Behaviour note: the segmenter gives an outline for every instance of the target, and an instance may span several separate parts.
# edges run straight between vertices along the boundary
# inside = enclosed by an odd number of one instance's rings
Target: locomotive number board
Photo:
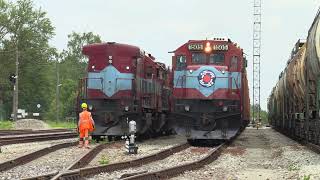
[[[203,44],[189,44],[188,47],[189,50],[203,50],[204,48]]]
[[[215,44],[211,46],[212,48],[212,50],[221,51],[228,51],[229,48],[227,44]],[[193,51],[200,51],[204,50],[204,45],[202,44],[189,44],[188,46],[188,50]]]

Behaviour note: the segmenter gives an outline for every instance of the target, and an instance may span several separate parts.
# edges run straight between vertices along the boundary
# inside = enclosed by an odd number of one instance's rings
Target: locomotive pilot
[[[94,129],[94,121],[90,112],[87,111],[87,104],[82,102],[81,107],[83,111],[79,114],[78,130],[80,135],[79,145],[77,146],[80,148],[84,146],[86,148],[90,148],[89,145],[89,133],[93,131]]]

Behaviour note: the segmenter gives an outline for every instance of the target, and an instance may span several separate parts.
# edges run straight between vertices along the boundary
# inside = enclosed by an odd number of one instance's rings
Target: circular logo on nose
[[[215,80],[216,76],[215,75],[212,71],[208,70],[206,70],[202,71],[199,75],[198,78],[200,85],[204,86],[205,87],[212,87],[210,86],[214,85]]]

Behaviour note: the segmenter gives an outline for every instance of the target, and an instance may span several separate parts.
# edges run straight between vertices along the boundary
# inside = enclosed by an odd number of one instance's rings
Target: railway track
[[[25,135],[9,136],[1,137],[0,140],[0,147],[4,145],[15,144],[31,142],[44,141],[61,139],[74,138],[78,136],[79,135],[75,132],[52,132],[54,133],[38,134],[35,135],[31,134]]]
[[[60,172],[46,174],[44,175],[29,178],[23,179],[26,180],[37,180],[54,179],[58,179],[63,175],[65,171],[71,170],[84,167],[89,164],[94,157],[104,149],[116,143],[120,143],[118,142],[111,142],[113,143],[100,144],[92,149],[84,155],[74,162],[64,170],[59,173]]]
[[[25,164],[34,160],[50,153],[56,151],[60,149],[69,147],[74,146],[78,143],[76,142],[70,142],[66,143],[63,143],[59,144],[44,148],[34,152],[28,154],[2,163],[0,163],[0,172],[8,170],[21,165]]]
[[[40,134],[47,133],[64,132],[72,132],[76,130],[74,129],[52,129],[40,130],[24,129],[22,130],[0,130],[0,134],[2,137],[5,136],[19,135],[28,134]]]
[[[210,150],[210,152],[204,157],[198,160],[192,162],[179,165],[164,169],[156,171],[150,172],[146,172],[140,173],[138,172],[130,174],[125,174],[121,176],[121,179],[128,180],[142,180],[163,179],[167,179],[178,175],[186,171],[198,169],[212,162],[217,159],[223,150],[227,145],[224,143]]]
[[[37,180],[56,179],[54,180],[63,179],[80,179],[84,177],[95,175],[99,173],[106,172],[112,172],[132,167],[136,167],[166,158],[171,155],[186,149],[190,147],[188,143],[184,143],[164,150],[157,153],[140,158],[134,160],[116,163],[111,164],[92,167],[82,168],[87,165],[88,165],[95,155],[105,147],[103,146],[98,146],[89,152],[71,165],[64,171],[57,173],[53,173],[35,177],[24,179],[25,180]]]

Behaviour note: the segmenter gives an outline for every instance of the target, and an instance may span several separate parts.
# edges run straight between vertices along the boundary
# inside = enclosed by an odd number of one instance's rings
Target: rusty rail
[[[0,138],[0,146],[12,144],[26,143],[29,142],[44,141],[61,139],[74,138],[78,136],[78,134],[74,132],[68,132],[66,133],[59,133],[41,134],[34,135],[20,136],[6,137]]]
[[[208,155],[200,159],[200,160],[185,164],[176,166],[169,168],[153,172],[149,172],[136,175],[125,178],[122,179],[126,180],[144,180],[163,179],[168,179],[168,178],[176,176],[186,171],[198,169],[208,164],[209,164],[218,158],[221,153],[226,146],[226,144],[225,143],[220,145],[216,148],[212,150],[211,151]]]
[[[71,132],[76,130],[74,129],[53,129],[37,130],[27,129],[24,129],[20,130],[0,130],[0,134],[2,137],[5,136],[17,135],[30,134],[43,134],[47,133],[64,132]]]
[[[38,176],[29,178],[25,178],[24,180],[34,180],[59,179],[62,174],[66,171],[81,168],[87,166],[94,158],[97,154],[98,154],[105,148],[114,144],[116,142],[111,142],[113,143],[104,144],[100,144],[89,151],[84,155],[75,161],[68,167],[62,172],[56,172]]]
[[[7,161],[2,163],[0,163],[0,172],[11,169],[18,166],[25,164],[34,160],[38,158],[60,149],[65,148],[76,145],[76,142],[70,142],[68,143],[64,143],[55,145],[48,147],[42,149],[28,154],[17,158],[12,160]]]
[[[69,180],[81,179],[84,177],[93,175],[104,172],[111,172],[128,168],[132,167],[136,167],[156,161],[164,159],[171,155],[180,151],[184,150],[191,146],[187,143],[183,143],[183,144],[178,145],[168,149],[161,151],[157,153],[140,158],[134,160],[122,162],[106,165],[91,167],[76,169],[70,170],[60,173],[56,175],[51,179],[58,179]],[[37,176],[39,177],[24,179],[25,180],[44,180],[49,179],[43,176]]]

